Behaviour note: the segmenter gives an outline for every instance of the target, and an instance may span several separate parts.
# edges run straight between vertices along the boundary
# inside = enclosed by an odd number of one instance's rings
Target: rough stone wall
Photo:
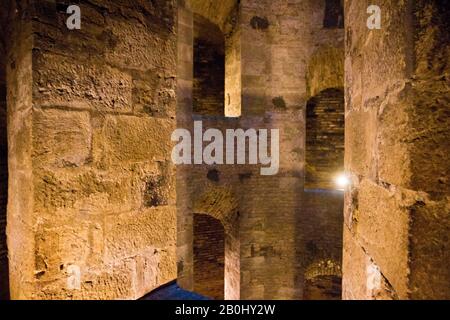
[[[220,220],[213,218],[209,215],[201,214],[194,214],[194,237],[193,248],[194,254],[194,291],[212,299],[219,300],[223,300],[225,284],[224,278],[225,274],[225,230]]]
[[[344,96],[343,91],[336,89],[328,89],[323,91],[308,101],[306,108],[306,165],[305,188],[336,189],[335,178],[344,171],[344,132],[345,128],[344,101]]]
[[[8,102],[10,106],[9,157],[11,178],[8,213],[8,243],[10,251],[12,298],[49,299],[135,299],[176,277],[176,227],[175,182],[170,156],[170,135],[175,126],[176,100],[176,6],[173,1],[133,1],[104,1],[81,3],[82,29],[71,31],[66,28],[66,6],[62,2],[36,1],[18,8],[12,39],[18,41],[12,44],[8,72]]]
[[[32,109],[32,53],[33,41],[30,9],[15,13],[16,7],[15,2],[11,2],[10,15],[8,21],[9,26],[7,40],[7,60],[6,67],[7,81],[8,135],[8,159],[9,173],[7,219],[7,239],[10,273],[10,292],[11,298],[28,298],[33,290],[32,283],[34,279],[35,258],[34,253],[34,234],[29,226],[33,225],[33,183],[31,159],[32,149],[31,145]],[[24,1],[18,1],[16,5],[24,5]],[[17,17],[22,17],[21,21]],[[14,239],[11,235],[15,235]]]
[[[6,230],[7,198],[8,196],[8,172],[7,149],[7,123],[6,84],[6,40],[7,16],[9,9],[6,3],[2,3],[0,7],[1,14],[0,15],[0,300],[9,299],[9,282],[8,259],[7,253]]]
[[[449,94],[448,74],[449,38],[448,32],[450,17],[449,7],[442,1],[405,1],[394,4],[390,1],[382,1],[378,3],[382,11],[382,24],[380,30],[369,30],[365,25],[368,1],[346,0],[345,5],[346,23],[346,170],[353,175],[352,185],[346,196],[344,238],[343,295],[344,299],[449,299],[450,271],[448,267],[450,256],[448,233],[450,229],[448,176],[449,120],[448,108]]]
[[[195,114],[208,115],[224,115],[225,107],[224,108],[225,98],[224,94],[225,86],[225,38],[223,33],[219,27],[202,16],[195,14],[194,17],[194,70],[193,93],[193,111]]]

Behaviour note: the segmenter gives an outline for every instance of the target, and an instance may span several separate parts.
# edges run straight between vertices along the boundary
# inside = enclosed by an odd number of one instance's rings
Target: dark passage
[[[335,176],[343,171],[344,167],[344,146],[345,142],[344,135],[345,126],[344,105],[344,96],[342,90],[333,88],[324,90],[314,97],[309,100],[307,104],[306,125],[306,176],[305,187],[313,189],[335,189]]]
[[[224,267],[225,247],[225,233],[224,228],[220,221],[204,214],[194,214],[194,291],[209,298],[220,300],[224,300],[224,279],[225,271]]]
[[[195,114],[206,115],[224,116],[225,112],[225,92],[225,39],[223,34],[219,27],[197,14],[194,20],[195,21],[194,54],[194,70],[193,93],[193,110]]]
[[[341,277],[334,276],[330,275],[331,276],[319,276],[309,280],[305,281],[304,298],[306,300],[341,300]]]

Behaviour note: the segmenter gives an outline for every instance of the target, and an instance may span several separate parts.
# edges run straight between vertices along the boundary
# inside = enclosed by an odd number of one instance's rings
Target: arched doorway
[[[345,125],[344,94],[342,89],[338,88],[330,88],[322,91],[308,101],[306,111],[306,176],[305,187],[311,189],[317,188],[334,190],[336,188],[335,177],[344,171],[344,148],[345,142],[344,137]]]
[[[194,237],[193,241],[194,263],[194,291],[207,297],[219,300],[224,300],[224,295],[225,281],[224,277],[225,273],[225,230],[223,224],[217,219],[205,214],[194,214]]]
[[[200,15],[194,13],[194,47],[193,102],[193,114],[215,116],[223,116],[225,111],[224,99],[225,81],[225,36],[218,26]]]
[[[240,299],[240,249],[239,226],[239,215],[237,211],[237,201],[235,195],[228,188],[216,187],[210,186],[209,190],[201,194],[194,200],[193,243],[194,264],[193,287],[195,292],[215,299],[236,300]],[[206,270],[202,276],[200,270]],[[209,279],[210,283],[206,283]]]
[[[306,166],[303,215],[307,219],[302,231],[305,240],[306,254],[306,260],[311,262],[320,260],[320,263],[313,263],[306,269],[304,281],[304,300],[338,300],[341,296],[341,277],[340,272],[332,271],[341,267],[343,242],[342,235],[344,196],[341,186],[336,185],[336,177],[344,174],[344,138],[345,122],[344,97],[343,90],[339,88],[331,88],[323,90],[309,100],[306,109],[306,131],[305,158]],[[323,259],[332,256],[332,260]]]
[[[342,289],[341,282],[342,276],[340,263],[333,260],[324,259],[310,265],[305,273],[304,294],[304,300],[340,300]]]

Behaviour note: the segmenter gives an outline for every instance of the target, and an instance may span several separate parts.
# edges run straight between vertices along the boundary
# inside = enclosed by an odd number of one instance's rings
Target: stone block
[[[96,165],[102,168],[120,166],[128,164],[144,162],[164,161],[171,158],[171,151],[172,145],[170,137],[174,128],[174,122],[168,120],[145,117],[127,116],[106,116],[101,122],[98,128],[94,129],[93,148],[93,158]]]
[[[405,199],[407,196],[395,190],[388,190],[366,179],[361,182],[359,187],[358,208],[355,218],[357,220],[356,237],[367,253],[374,260],[381,270],[382,274],[386,277],[401,298],[406,298],[408,294],[408,281],[409,269],[408,265],[409,253],[409,230],[410,216],[407,207],[408,203]]]
[[[410,147],[407,142],[409,127],[408,121],[409,116],[406,110],[407,102],[397,103],[387,101],[379,118],[377,138],[378,156],[378,174],[381,181],[391,184],[408,188],[411,180],[411,166]]]
[[[82,109],[86,109],[102,111],[125,112],[130,112],[132,109],[132,79],[130,75],[111,67],[100,61],[93,59],[89,62],[78,61],[71,58],[48,53],[35,52],[33,57],[34,83],[33,88],[34,104],[42,106],[61,106]]]
[[[450,241],[448,236],[450,233],[450,218],[448,214],[450,211],[450,203],[448,198],[438,201],[434,201],[423,197],[422,200],[418,200],[411,206],[410,257],[409,267],[410,269],[410,299],[427,299],[446,300],[450,299],[449,287],[450,279],[450,269],[445,267],[450,261]]]
[[[156,250],[162,250],[171,245],[176,243],[176,213],[173,207],[171,208],[156,208],[146,209],[141,212],[136,212],[127,214],[111,215],[105,218],[105,257],[106,261],[113,261],[136,255],[150,247]]]
[[[370,110],[353,110],[346,116],[345,123],[345,156],[346,170],[369,177],[374,177],[376,173],[376,159],[373,152],[377,142],[377,111],[372,109]]]
[[[342,271],[343,275],[342,284],[342,298],[345,300],[363,300],[367,299],[367,289],[366,285],[367,281],[366,272],[366,265],[367,257],[362,248],[356,241],[354,237],[350,232],[347,227],[344,227],[344,237],[343,266]]]
[[[90,121],[90,116],[88,112],[65,111],[54,109],[36,109],[33,113],[33,163],[35,167],[79,167],[85,165],[90,161],[91,151],[92,133]]]
[[[157,68],[163,68],[167,72],[175,75],[176,71],[176,42],[175,37],[170,36],[170,29],[163,30],[168,34],[158,34],[151,31],[141,24],[133,24],[126,21],[114,20],[110,20],[109,25],[112,33],[117,39],[121,39],[117,43],[115,47],[105,52],[106,61],[120,68],[140,70],[144,71]]]

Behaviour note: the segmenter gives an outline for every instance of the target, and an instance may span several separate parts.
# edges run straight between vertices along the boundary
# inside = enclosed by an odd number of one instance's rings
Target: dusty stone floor
[[[210,300],[210,299],[198,294],[181,289],[175,282],[169,284],[158,289],[143,297],[141,300]]]

